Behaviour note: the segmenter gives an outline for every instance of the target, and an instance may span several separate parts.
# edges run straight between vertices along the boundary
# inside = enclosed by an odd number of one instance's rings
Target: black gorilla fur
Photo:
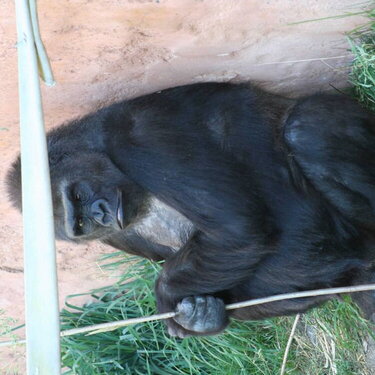
[[[155,260],[166,259],[162,272],[156,284],[156,295],[160,313],[178,308],[181,314],[167,322],[170,334],[181,336],[217,333],[224,329],[229,320],[223,304],[282,293],[374,281],[373,265],[375,238],[375,117],[346,96],[316,95],[296,100],[291,100],[263,92],[247,84],[205,83],[174,88],[112,105],[51,131],[48,136],[48,143],[57,235],[63,239],[78,241],[98,239],[117,248]],[[329,297],[315,297],[283,301],[236,310],[230,314],[239,319],[255,319],[302,312],[324,301]],[[8,176],[9,193],[14,204],[20,207],[20,163],[17,159]],[[370,315],[375,308],[372,292],[359,294],[357,299],[366,314]]]

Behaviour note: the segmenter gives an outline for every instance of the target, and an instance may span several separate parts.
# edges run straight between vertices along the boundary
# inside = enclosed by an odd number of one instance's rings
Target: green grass
[[[349,39],[352,51],[354,55],[354,60],[352,66],[350,78],[354,88],[354,94],[358,99],[362,103],[371,110],[375,111],[375,7],[369,10],[367,14],[370,21],[365,25],[358,28],[349,34]]]
[[[24,346],[13,346],[15,347],[0,348],[0,375],[17,375],[23,373],[20,369],[25,360],[24,350]],[[4,310],[0,309],[0,339],[6,338],[9,340],[16,340],[20,337],[14,332],[20,328],[23,328],[23,326],[17,326],[16,320],[6,315]]]
[[[102,374],[157,374],[166,375],[170,374],[235,375],[245,374],[274,375],[279,373],[286,344],[294,317],[273,319],[257,322],[233,322],[225,333],[214,337],[200,338],[175,339],[167,336],[162,322],[153,322],[140,324],[90,336],[82,334],[64,338],[62,342],[62,357],[63,365],[72,369],[65,374],[97,375]],[[368,325],[358,314],[356,309],[348,303],[333,302],[304,316],[295,336],[295,342],[290,353],[286,374],[316,375],[320,374],[365,375],[366,371],[361,341],[368,333]],[[90,295],[97,301],[83,307],[67,304],[68,309],[62,311],[62,328],[67,329],[94,324],[154,314],[155,306],[153,287],[158,270],[158,266],[147,261],[126,258],[122,255],[121,261],[114,266],[118,267],[123,263],[127,263],[125,274],[120,282],[112,286],[97,290]]]

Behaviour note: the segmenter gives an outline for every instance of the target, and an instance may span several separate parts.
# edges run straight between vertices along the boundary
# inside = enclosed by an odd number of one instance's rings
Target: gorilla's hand
[[[212,296],[196,296],[192,297],[185,297],[177,306],[176,311],[177,315],[173,318],[166,321],[168,333],[172,336],[183,338],[190,336],[213,335],[219,333],[225,329],[229,322],[228,316],[225,307],[224,302],[219,298]]]
[[[178,303],[176,311],[177,315],[172,319],[186,330],[207,335],[211,334],[215,334],[223,330],[228,323],[228,318],[223,300],[212,296],[196,296],[192,297],[186,297],[179,303]],[[174,336],[173,328],[169,327],[169,333]]]
[[[155,288],[158,310],[162,313],[179,310],[181,314],[173,319],[169,319],[167,323],[170,334],[181,337],[192,335],[209,335],[219,333],[226,327],[228,320],[223,301],[212,296],[221,296],[220,292],[228,290],[244,282],[252,272],[253,266],[263,257],[263,251],[256,252],[257,248],[252,252],[255,256],[248,257],[249,246],[238,247],[231,251],[223,253],[223,248],[214,239],[202,232],[197,231],[180,250],[167,258],[156,282]]]
[[[173,311],[177,313],[175,317],[165,321],[170,335],[182,338],[190,336],[197,336],[218,334],[225,329],[229,322],[228,316],[222,299],[209,295],[188,296],[176,301],[172,288],[169,288],[165,281],[165,275],[162,274],[157,281],[156,286],[156,293],[158,309],[161,313]]]

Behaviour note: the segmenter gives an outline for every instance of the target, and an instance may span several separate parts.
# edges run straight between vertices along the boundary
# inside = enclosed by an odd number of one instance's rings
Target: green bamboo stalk
[[[18,44],[19,95],[21,147],[22,173],[22,203],[23,207],[25,283],[27,363],[27,375],[60,375],[60,353],[59,318],[53,216],[47,150],[38,73],[37,55],[28,0],[15,0],[16,11]]]
[[[56,82],[55,82],[50,64],[45,48],[41,39],[39,28],[39,24],[38,19],[36,1],[34,0],[29,0],[29,8],[31,17],[31,21],[33,32],[34,40],[37,52],[38,63],[39,73],[42,80],[49,86],[54,86]]]

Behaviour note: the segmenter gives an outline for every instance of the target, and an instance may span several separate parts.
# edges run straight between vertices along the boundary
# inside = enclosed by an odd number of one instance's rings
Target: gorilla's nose
[[[109,204],[106,200],[102,199],[97,199],[99,200],[94,201],[91,206],[91,215],[94,220],[99,224],[103,226],[109,226],[112,224],[113,220],[111,213]]]

